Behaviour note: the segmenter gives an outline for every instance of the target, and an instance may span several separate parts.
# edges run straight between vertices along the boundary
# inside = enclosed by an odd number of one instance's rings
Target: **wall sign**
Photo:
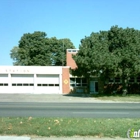
[[[17,73],[18,72],[28,73],[29,71],[30,70],[22,69],[24,70],[12,69],[6,69],[3,71],[8,72],[10,73],[11,72]]]
[[[68,80],[66,78],[64,81],[64,84],[68,84]]]

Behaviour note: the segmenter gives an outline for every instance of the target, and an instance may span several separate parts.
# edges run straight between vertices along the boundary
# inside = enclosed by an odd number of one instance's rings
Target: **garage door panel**
[[[0,83],[8,83],[9,82],[8,75],[9,74],[0,74]]]
[[[60,84],[60,79],[58,74],[51,75],[45,74],[37,74],[36,79],[37,87],[36,91],[42,93],[60,93],[60,86],[59,82]]]
[[[38,78],[37,81],[37,83],[41,83],[54,84],[52,83],[58,84],[59,82],[59,78],[45,78],[47,79],[43,78]]]
[[[61,92],[60,83],[60,75],[58,74],[36,74],[36,76],[33,75],[35,74],[9,74],[11,75],[5,74],[0,74],[0,93],[41,93],[48,94],[55,93],[57,94]]]
[[[26,82],[30,83],[33,83],[34,81],[34,75],[32,74],[13,74],[12,73],[11,78],[12,83],[28,83]]]
[[[43,75],[39,74],[38,73],[36,81],[37,83],[41,83],[54,84],[59,84],[59,75],[49,75],[41,74]]]

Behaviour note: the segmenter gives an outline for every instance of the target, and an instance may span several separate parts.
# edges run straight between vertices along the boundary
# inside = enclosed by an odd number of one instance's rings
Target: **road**
[[[0,117],[30,117],[28,116],[37,117],[76,117],[95,118],[139,118],[140,116],[140,104],[138,103],[31,103],[27,102],[25,103],[3,102],[4,103],[0,103]]]

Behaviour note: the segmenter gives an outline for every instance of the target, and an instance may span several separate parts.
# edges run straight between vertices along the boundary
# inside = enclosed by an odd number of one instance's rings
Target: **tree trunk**
[[[128,94],[128,88],[127,90],[128,86],[128,79],[123,77],[122,80],[122,93],[123,91],[122,95],[125,96],[126,96],[127,92]]]

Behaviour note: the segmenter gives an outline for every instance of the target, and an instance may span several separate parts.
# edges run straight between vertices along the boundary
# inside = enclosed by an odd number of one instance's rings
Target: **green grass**
[[[123,137],[127,137],[126,135],[127,131],[129,128],[133,128],[135,130],[139,130],[140,124],[140,119],[118,119],[104,119],[84,118],[34,118],[31,117],[27,118],[0,118],[0,135],[28,135],[47,136],[73,136],[77,135],[82,136],[90,136],[109,137],[118,137],[116,136]]]
[[[135,94],[137,95],[131,94],[129,95],[124,96],[120,95],[107,95],[109,96],[103,95],[93,95],[93,97],[97,98],[95,99],[106,100],[117,101],[121,101],[128,102],[126,101],[131,102],[140,102],[140,95]]]

